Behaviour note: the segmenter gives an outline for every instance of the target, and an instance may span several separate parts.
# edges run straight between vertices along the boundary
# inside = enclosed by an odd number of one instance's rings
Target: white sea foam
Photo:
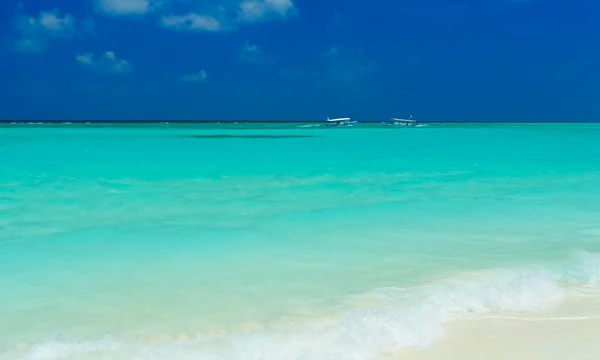
[[[105,339],[94,341],[45,341],[29,347],[23,345],[1,355],[0,359],[39,360],[86,359],[172,359],[176,360],[199,359],[213,360],[326,359],[379,359],[381,355],[405,347],[421,347],[428,346],[444,335],[444,325],[454,320],[476,318],[516,317],[515,312],[536,312],[560,303],[570,293],[565,289],[596,286],[600,275],[600,254],[582,253],[576,261],[559,268],[496,270],[467,274],[456,278],[437,281],[417,289],[381,288],[368,293],[350,297],[344,301],[345,310],[327,319],[313,319],[300,323],[262,327],[231,332],[219,335],[176,335],[162,342],[140,341],[136,342]]]

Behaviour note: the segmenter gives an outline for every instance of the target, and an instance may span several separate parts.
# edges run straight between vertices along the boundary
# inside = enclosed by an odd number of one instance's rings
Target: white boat
[[[359,122],[355,120],[351,120],[351,118],[337,118],[331,119],[327,116],[327,126],[342,127],[349,127],[354,126]]]
[[[382,121],[382,125],[385,126],[395,126],[414,127],[418,125],[417,121],[412,119],[412,115],[408,118],[410,119],[395,118],[391,118],[388,120]]]

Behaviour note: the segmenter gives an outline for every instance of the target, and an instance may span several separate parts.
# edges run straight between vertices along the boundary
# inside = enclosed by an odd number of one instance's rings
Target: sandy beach
[[[421,360],[450,360],[485,359],[489,360],[512,359],[544,360],[553,359],[572,359],[585,360],[600,359],[600,302],[588,302],[579,301],[562,304],[559,308],[543,313],[489,316],[481,319],[457,321],[446,325],[446,335],[435,344],[426,349],[406,349],[394,354],[390,354],[386,359]]]

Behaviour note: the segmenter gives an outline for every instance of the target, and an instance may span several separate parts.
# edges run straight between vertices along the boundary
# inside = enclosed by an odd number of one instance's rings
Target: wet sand
[[[595,360],[600,359],[600,302],[587,298],[564,304],[557,309],[534,315],[520,314],[490,316],[479,319],[457,321],[446,326],[446,335],[437,343],[426,349],[405,349],[389,355],[384,359],[423,360],[453,360],[484,359],[488,360],[511,359],[543,360],[552,359]]]

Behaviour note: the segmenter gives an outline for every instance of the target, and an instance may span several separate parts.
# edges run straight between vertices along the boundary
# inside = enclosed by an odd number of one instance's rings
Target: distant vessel
[[[382,125],[385,126],[395,126],[414,127],[417,125],[417,121],[412,119],[412,115],[407,119],[395,118],[391,118],[388,120],[382,121]]]
[[[327,126],[342,127],[350,127],[354,126],[359,122],[355,120],[351,120],[351,118],[337,118],[331,119],[327,116]]]

